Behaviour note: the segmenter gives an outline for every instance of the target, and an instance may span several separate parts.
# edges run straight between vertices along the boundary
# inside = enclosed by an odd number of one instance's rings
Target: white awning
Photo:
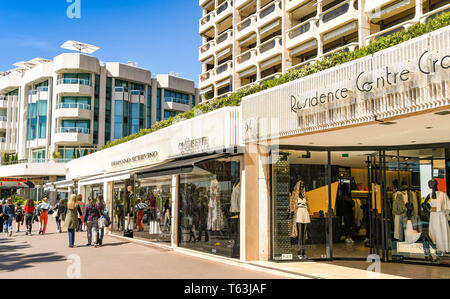
[[[102,175],[95,176],[88,178],[80,180],[79,183],[80,186],[92,185],[99,184],[107,182],[115,181],[119,181],[128,179],[131,177],[130,172],[131,171],[125,171],[123,172],[106,174]]]

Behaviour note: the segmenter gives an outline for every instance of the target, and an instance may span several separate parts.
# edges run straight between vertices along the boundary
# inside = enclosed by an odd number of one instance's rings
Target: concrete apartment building
[[[424,22],[436,13],[448,10],[449,0],[274,0],[198,0],[204,14],[199,23],[199,31],[203,42],[199,50],[199,59],[202,64],[202,73],[199,78],[199,87],[202,101],[224,97],[244,86],[260,83],[278,76],[292,69],[298,69],[338,51],[351,50],[365,45],[378,37],[388,35],[405,28],[417,22]]]
[[[189,110],[199,102],[195,82],[172,75],[159,75],[152,77],[151,71],[133,65],[114,62],[104,63],[97,58],[79,53],[64,53],[51,60],[37,58],[30,61],[16,63],[17,68],[2,74],[0,81],[0,154],[3,160],[0,169],[0,178],[19,178],[33,181],[35,185],[64,178],[66,174],[66,163],[71,160],[94,152],[108,142],[113,141],[147,128],[159,121]],[[4,161],[4,153],[13,154],[18,161]]]

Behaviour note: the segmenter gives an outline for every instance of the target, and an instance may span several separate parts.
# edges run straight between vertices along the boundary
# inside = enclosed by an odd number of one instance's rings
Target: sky
[[[33,0],[0,0],[0,25],[2,29],[0,36],[0,72],[14,68],[13,64],[19,61],[26,61],[37,57],[51,59],[60,54],[69,51],[59,48],[66,40],[73,40],[99,46],[100,50],[91,55],[105,62],[138,62],[139,67],[149,69],[154,77],[158,74],[179,73],[181,77],[193,80],[198,84],[198,76],[201,71],[201,65],[198,59],[198,49],[201,43],[201,39],[198,33],[199,22],[202,12],[197,0]],[[67,14],[68,7],[80,1],[81,18],[69,18]]]

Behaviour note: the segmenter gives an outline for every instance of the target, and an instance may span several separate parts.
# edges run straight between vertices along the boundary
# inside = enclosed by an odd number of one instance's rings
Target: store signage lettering
[[[159,154],[157,151],[153,151],[155,152],[152,152],[135,156],[116,161],[111,162],[111,166],[114,167],[116,167],[128,164],[144,161],[153,161],[158,160],[159,156]]]
[[[368,93],[372,92],[376,89],[383,88],[387,86],[393,86],[399,83],[411,80],[409,75],[412,71],[405,69],[396,72],[387,66],[382,76],[375,78],[375,80],[365,80],[367,72],[360,72],[355,81],[355,86],[358,91],[364,93]],[[316,92],[313,97],[303,98],[297,95],[291,95],[291,112],[297,113],[303,109],[311,108],[326,104],[334,101],[349,98],[350,88],[343,87],[335,90],[331,90],[323,93]],[[425,51],[420,56],[417,65],[420,72],[427,75],[431,75],[438,72],[440,68],[444,70],[450,69],[450,55],[446,55],[430,61],[425,58],[429,51]]]
[[[183,154],[190,154],[200,152],[208,151],[210,147],[209,146],[209,141],[208,137],[200,137],[202,138],[194,139],[189,139],[189,138],[184,141],[180,142],[178,147],[182,155]]]

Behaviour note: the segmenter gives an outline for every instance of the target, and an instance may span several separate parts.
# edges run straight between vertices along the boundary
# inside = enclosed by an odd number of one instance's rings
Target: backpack
[[[23,217],[23,212],[22,208],[20,208],[16,210],[16,217],[20,218]]]

